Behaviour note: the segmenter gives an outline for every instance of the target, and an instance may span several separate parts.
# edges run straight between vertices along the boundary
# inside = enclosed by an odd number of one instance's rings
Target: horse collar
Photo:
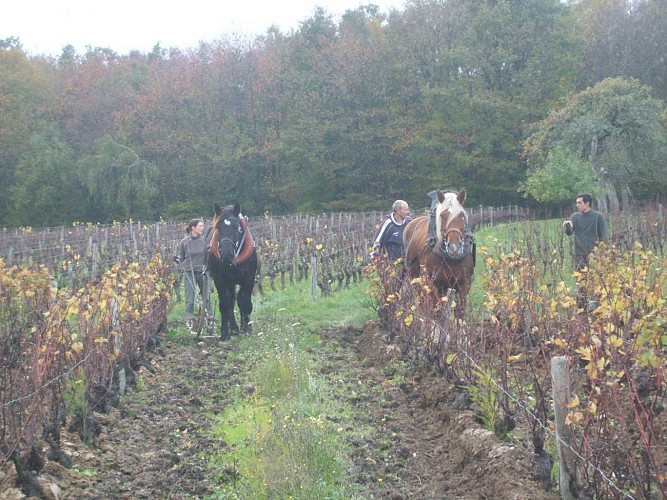
[[[236,254],[232,262],[234,264],[239,264],[247,260],[255,249],[255,244],[253,236],[248,228],[247,223],[245,217],[240,217],[239,221],[243,230],[243,235]]]
[[[256,246],[254,239],[247,225],[246,217],[240,217],[239,222],[243,232],[243,235],[239,243],[232,261],[232,265],[243,263],[249,258]],[[218,230],[214,227],[211,231],[208,243],[210,251],[217,259],[221,261],[222,257],[220,253],[218,238]],[[229,223],[225,220],[225,224]]]
[[[221,259],[220,251],[217,238],[217,228],[214,227],[211,232],[210,237],[209,244],[210,252],[214,254],[218,260],[222,260]]]

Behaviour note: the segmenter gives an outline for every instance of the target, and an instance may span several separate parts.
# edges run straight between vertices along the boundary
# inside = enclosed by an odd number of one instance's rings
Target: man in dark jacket
[[[409,204],[402,200],[396,200],[392,206],[393,213],[386,219],[375,234],[371,256],[372,257],[383,251],[391,262],[393,262],[404,256],[403,231],[407,223],[411,221]]]
[[[563,222],[563,227],[567,236],[575,235],[574,246],[574,263],[577,271],[581,271],[584,267],[588,266],[589,256],[591,252],[597,243],[605,240],[607,233],[605,220],[603,214],[591,208],[593,198],[591,194],[587,193],[583,193],[576,196],[577,212],[571,215],[570,219]]]

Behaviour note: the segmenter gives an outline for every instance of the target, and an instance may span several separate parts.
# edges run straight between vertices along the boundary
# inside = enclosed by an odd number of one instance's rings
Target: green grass
[[[234,349],[228,350],[226,362],[238,364],[241,380],[235,385],[247,387],[250,382],[255,391],[232,390],[225,395],[233,401],[221,414],[209,415],[214,423],[210,430],[211,438],[225,444],[207,458],[215,492],[207,498],[355,498],[353,481],[345,479],[350,464],[340,422],[352,418],[351,409],[341,407],[336,401],[336,392],[354,390],[331,383],[318,373],[318,365],[331,347],[321,341],[318,333],[322,328],[357,326],[378,317],[370,302],[367,280],[336,291],[330,296],[311,297],[310,283],[305,281],[286,289],[254,296],[253,333],[233,338]],[[185,304],[173,301],[168,318],[170,326],[169,337],[176,344],[193,342],[193,334],[186,329],[181,315]],[[344,373],[336,373],[336,379],[348,379]]]
[[[325,326],[359,326],[368,320],[378,317],[370,305],[368,290],[368,282],[364,282],[336,291],[330,296],[324,296],[318,295],[316,299],[312,299],[309,283],[304,282],[288,288],[284,291],[270,292],[255,302],[255,315],[268,318],[275,316],[284,317],[286,316],[308,328],[317,328]]]
[[[252,335],[235,338],[236,347],[247,356],[243,361],[247,368],[244,379],[252,382],[254,393],[238,399],[221,414],[212,416],[216,423],[211,430],[211,437],[224,441],[223,451],[207,458],[218,483],[217,492],[209,498],[350,498],[353,494],[345,477],[349,465],[339,426],[327,417],[335,414],[338,418],[348,410],[339,407],[333,398],[333,389],[317,370],[318,358],[326,348],[316,333],[323,326],[357,324],[371,316],[370,312],[349,311],[345,314],[336,313],[336,309],[360,309],[357,295],[365,293],[365,283],[330,297],[311,299],[308,289],[297,287],[266,295],[256,307]]]

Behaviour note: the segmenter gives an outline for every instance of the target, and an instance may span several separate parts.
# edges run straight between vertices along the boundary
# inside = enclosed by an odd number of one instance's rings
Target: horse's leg
[[[228,290],[226,285],[222,280],[215,278],[215,284],[218,294],[219,302],[218,306],[220,314],[220,340],[225,341],[230,339],[229,313],[230,305],[230,299]]]
[[[465,319],[467,298],[470,290],[472,279],[472,271],[465,268],[460,276],[458,277],[456,286],[457,292],[457,305],[455,309],[455,317],[460,320]]]
[[[251,280],[246,280],[241,286],[238,293],[237,301],[240,313],[241,323],[241,330],[244,332],[251,332],[250,317],[253,309],[252,298],[252,292],[254,284],[254,278]]]
[[[232,335],[239,333],[239,328],[238,324],[236,320],[234,308],[235,308],[236,296],[236,285],[232,283],[229,289],[229,325],[230,331]]]
[[[230,334],[229,321],[228,293],[224,290],[223,293],[219,295],[219,308],[221,320],[221,334],[220,339],[224,341],[229,340],[231,336]]]
[[[466,309],[467,290],[459,289],[457,292],[457,299],[456,306],[454,311],[456,319],[461,320],[465,319]]]

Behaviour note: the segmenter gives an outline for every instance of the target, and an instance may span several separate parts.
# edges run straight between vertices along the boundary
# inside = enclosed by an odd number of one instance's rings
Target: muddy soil
[[[313,355],[321,358],[320,373],[334,380],[344,372],[360,389],[340,392],[341,404],[356,406],[358,422],[344,422],[347,427],[369,429],[362,439],[356,433],[350,433],[353,466],[349,470],[353,481],[359,485],[362,498],[419,499],[558,499],[556,492],[546,490],[530,449],[519,443],[503,443],[481,427],[461,392],[433,373],[398,371],[400,352],[397,346],[386,342],[386,333],[373,321],[362,328],[330,328],[319,333],[327,345]],[[63,427],[62,449],[73,461],[72,469],[47,460],[36,478],[48,499],[114,499],[201,498],[212,492],[211,478],[204,456],[225,444],[207,437],[208,419],[205,414],[220,413],[231,401],[225,396],[234,385],[253,392],[240,364],[228,361],[235,345],[206,339],[198,344],[186,345],[166,342],[148,355],[147,369],[142,367],[136,375],[140,385],[123,398],[120,408],[97,414],[102,430],[92,446],[82,443],[77,434]],[[0,471],[0,498],[15,499],[26,497],[21,491],[11,487],[16,475],[12,465]],[[235,471],[222,471],[231,476]]]

